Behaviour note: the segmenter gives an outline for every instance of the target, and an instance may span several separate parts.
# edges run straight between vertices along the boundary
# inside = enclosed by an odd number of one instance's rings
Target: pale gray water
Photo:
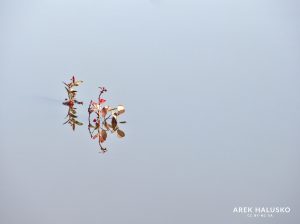
[[[220,1],[172,0],[48,1],[13,1],[5,0],[0,2],[0,79],[1,83],[0,136],[0,223],[7,224],[68,224],[95,223],[116,224],[123,223],[140,224],[259,223],[299,223],[300,214],[299,189],[300,78],[299,1]],[[79,89],[78,98],[86,102],[97,97],[99,85],[108,87],[106,98],[111,105],[124,104],[127,110],[123,116],[128,122],[123,128],[126,132],[126,139],[119,140],[113,135],[108,143],[109,152],[104,155],[97,153],[97,143],[90,140],[86,127],[80,128],[74,133],[66,126],[62,126],[66,110],[60,103],[65,97],[65,91],[61,81],[69,79],[72,74],[85,81]],[[253,219],[231,213],[235,206],[291,206],[291,214],[262,219]],[[79,111],[84,122],[86,117],[87,102]]]

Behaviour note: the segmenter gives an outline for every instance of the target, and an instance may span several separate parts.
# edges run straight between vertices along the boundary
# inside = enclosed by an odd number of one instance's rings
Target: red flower
[[[101,98],[100,100],[99,98],[99,104],[105,103],[106,101],[106,100]]]
[[[68,105],[66,106],[73,107],[74,106],[74,102],[71,100],[63,102],[63,105]]]

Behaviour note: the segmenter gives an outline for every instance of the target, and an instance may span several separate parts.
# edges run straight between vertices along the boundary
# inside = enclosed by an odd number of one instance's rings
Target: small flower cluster
[[[70,83],[67,83],[63,82],[65,86],[68,96],[62,104],[68,106],[68,110],[67,117],[66,115],[67,121],[63,124],[69,123],[74,131],[77,124],[78,125],[83,125],[83,123],[82,123],[77,120],[76,109],[73,105],[78,104],[82,105],[84,103],[82,102],[77,100],[76,97],[77,91],[73,88],[80,85],[83,81],[77,80],[76,80],[74,76],[73,76]]]
[[[89,116],[89,123],[88,128],[92,139],[98,139],[98,144],[99,142],[100,149],[103,153],[107,151],[107,149],[101,145],[107,139],[108,133],[115,133],[120,138],[124,137],[126,133],[120,129],[118,124],[127,123],[124,121],[118,121],[118,117],[125,112],[125,107],[121,105],[114,108],[103,104],[107,101],[101,97],[103,93],[107,92],[107,89],[104,87],[100,87],[100,93],[97,102],[91,101],[90,102],[88,110]]]

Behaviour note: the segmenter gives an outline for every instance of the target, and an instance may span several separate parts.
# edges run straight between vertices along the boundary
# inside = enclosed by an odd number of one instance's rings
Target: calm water
[[[232,223],[298,223],[300,206],[299,201],[300,91],[299,87],[300,57],[299,31],[300,19],[298,11],[299,3],[295,1],[200,1],[138,0],[120,1],[53,1],[1,1],[0,6],[0,79],[1,83],[0,136],[0,222],[12,224],[54,224],[101,223],[110,224],[129,223],[133,224]],[[81,120],[87,124],[87,102],[97,98],[98,86],[106,86],[108,90],[105,98],[110,105],[124,104],[127,112],[122,116],[128,123],[124,127],[127,136],[121,140],[112,135],[107,143],[109,150],[107,154],[99,154],[97,142],[91,141],[85,125],[73,133],[69,126],[62,126],[67,108],[61,105],[66,93],[62,83],[73,74],[85,82],[79,88],[78,98],[86,102],[78,110]],[[291,214],[256,220],[232,213],[235,206],[291,206]]]

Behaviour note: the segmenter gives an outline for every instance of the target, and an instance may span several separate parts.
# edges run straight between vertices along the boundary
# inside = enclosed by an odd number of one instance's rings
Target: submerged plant
[[[111,107],[105,104],[106,100],[100,97],[108,90],[104,87],[99,87],[100,91],[97,102],[91,101],[88,108],[89,118],[89,123],[88,128],[90,135],[92,139],[98,139],[98,142],[100,149],[103,153],[107,151],[107,147],[103,147],[102,143],[106,141],[108,134],[115,133],[119,138],[123,138],[126,134],[120,129],[118,124],[126,123],[126,121],[118,121],[119,116],[125,112],[125,107],[121,105],[115,107]]]
[[[78,125],[83,125],[83,123],[79,122],[77,119],[76,111],[75,104],[78,104],[83,105],[83,102],[77,100],[76,97],[77,91],[73,88],[80,85],[83,81],[78,80],[77,81],[73,75],[70,83],[63,82],[65,86],[68,96],[62,104],[68,106],[68,112],[66,117],[67,121],[63,124],[69,123],[74,131],[77,124]]]

